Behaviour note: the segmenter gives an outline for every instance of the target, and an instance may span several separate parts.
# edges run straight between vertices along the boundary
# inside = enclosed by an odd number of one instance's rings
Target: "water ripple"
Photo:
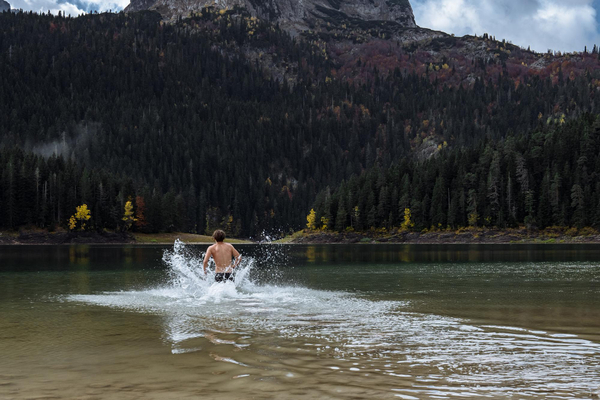
[[[597,393],[600,380],[600,344],[573,335],[507,326],[479,325],[457,318],[408,311],[407,303],[396,301],[373,301],[351,293],[314,290],[308,288],[257,284],[252,281],[253,260],[247,260],[237,273],[235,282],[213,283],[212,276],[202,276],[199,260],[186,254],[184,246],[179,244],[163,258],[171,269],[172,280],[169,285],[144,291],[109,292],[93,295],[71,295],[67,300],[159,315],[164,319],[164,337],[176,354],[195,351],[208,343],[216,349],[226,346],[271,357],[264,364],[254,359],[250,362],[212,352],[214,360],[246,368],[272,369],[274,362],[284,366],[288,360],[275,354],[293,351],[299,356],[308,350],[309,360],[331,360],[330,364],[314,370],[310,361],[298,364],[294,373],[313,374],[312,379],[327,381],[330,377],[321,375],[323,370],[336,374],[357,374],[356,385],[367,385],[372,376],[378,376],[378,389],[387,389],[397,397],[406,399],[427,397],[549,397],[558,398],[589,397]],[[410,381],[402,387],[395,384],[398,379]]]

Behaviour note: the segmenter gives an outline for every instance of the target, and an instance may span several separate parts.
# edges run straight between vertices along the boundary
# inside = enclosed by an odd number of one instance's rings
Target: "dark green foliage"
[[[120,224],[126,197],[133,195],[131,181],[99,169],[90,172],[69,161],[65,162],[61,157],[52,156],[47,159],[18,149],[1,149],[0,154],[0,168],[3,172],[0,181],[0,226],[11,229],[25,225],[43,227],[50,227],[62,224],[74,213],[77,206],[86,203],[91,210],[92,218],[88,226],[100,229],[105,227],[116,229]]]
[[[303,227],[309,207],[316,199],[317,221],[326,218],[331,228],[395,226],[409,206],[418,225],[466,224],[469,205],[476,205],[481,224],[510,224],[549,217],[570,222],[578,207],[571,207],[572,175],[577,177],[588,207],[600,202],[592,183],[598,167],[594,152],[582,153],[581,163],[566,162],[572,153],[581,152],[579,143],[563,143],[565,153],[550,167],[548,210],[538,213],[536,191],[547,169],[538,170],[539,160],[547,158],[543,140],[531,143],[534,148],[506,158],[492,144],[478,170],[471,170],[487,139],[499,144],[509,131],[524,134],[549,118],[572,118],[595,110],[596,72],[557,82],[536,75],[516,85],[511,79],[476,80],[471,87],[445,87],[416,72],[396,70],[384,76],[372,65],[363,64],[365,80],[358,86],[332,76],[336,67],[321,48],[306,41],[295,41],[276,27],[252,20],[242,10],[207,11],[173,24],[162,24],[157,13],[105,14],[69,18],[23,13],[0,14],[0,148],[3,152],[0,174],[0,228],[16,228],[30,223],[41,227],[64,226],[77,205],[87,202],[97,228],[118,229],[125,200],[141,196],[145,202],[146,231],[182,230],[201,233],[219,226],[248,237],[269,230]],[[444,141],[452,148],[478,148],[452,153],[452,165],[423,175],[414,173],[413,162],[402,161],[428,144]],[[343,191],[317,193],[347,180]],[[368,182],[347,179],[367,169]],[[584,148],[597,142],[591,130]],[[587,212],[583,224],[599,218]],[[510,207],[504,204],[505,191],[509,191]],[[404,187],[416,188],[409,196]],[[551,188],[558,188],[558,201]]]
[[[389,187],[399,189],[399,209],[410,207],[416,229],[474,226],[505,227],[520,225],[542,228],[550,226],[593,226],[600,229],[600,203],[600,185],[596,183],[600,172],[600,117],[588,114],[577,120],[562,124],[552,124],[539,128],[532,134],[513,135],[501,140],[486,142],[472,148],[444,151],[426,161],[403,162],[384,171],[374,168],[350,179],[346,186],[351,186],[370,199],[365,206],[359,201],[345,205],[344,210],[349,210],[358,205],[361,217],[356,226],[380,228],[400,227],[404,215],[392,213],[389,221],[382,219],[371,204],[378,204],[379,210],[395,206],[384,189]],[[325,214],[327,204],[315,203],[314,207],[317,213]],[[338,198],[344,190],[342,185],[330,195]],[[383,180],[376,181],[376,175],[385,176]],[[565,171],[561,178],[559,171]],[[587,168],[593,165],[593,171]]]
[[[45,228],[52,223],[64,225],[76,203],[88,202],[99,226],[116,229],[122,209],[114,206],[116,194],[91,192],[86,176],[100,167],[131,179],[129,195],[146,192],[148,231],[181,230],[204,232],[210,208],[217,208],[225,223],[240,234],[253,235],[266,229],[298,223],[321,182],[337,182],[338,175],[326,174],[309,182],[297,173],[303,161],[317,166],[325,151],[316,146],[307,152],[307,144],[322,135],[326,125],[316,121],[318,105],[312,101],[303,109],[296,106],[311,97],[303,86],[291,96],[289,87],[273,80],[262,70],[244,59],[235,49],[249,41],[254,46],[268,45],[277,47],[282,65],[286,63],[298,74],[318,78],[320,74],[307,71],[326,65],[323,57],[312,56],[303,73],[300,55],[308,52],[302,45],[295,45],[286,34],[258,22],[254,23],[251,36],[247,16],[239,15],[235,18],[208,12],[175,25],[161,24],[157,13],[90,15],[73,19],[24,13],[0,15],[0,111],[5,117],[0,120],[0,148],[13,149],[15,145],[44,156],[59,154],[73,167],[86,168],[81,179],[57,178],[66,198],[58,212],[37,222]],[[36,219],[19,208],[32,196],[25,190],[21,171],[9,166],[3,170],[8,187],[0,205],[7,209],[8,218],[0,222],[0,227],[13,228]],[[233,43],[230,55],[213,45]],[[29,202],[25,207],[37,217],[41,213]],[[329,151],[339,152],[337,139],[331,141]],[[308,114],[315,116],[311,126],[302,123]],[[299,136],[290,142],[287,132]],[[119,195],[119,204],[127,196]]]

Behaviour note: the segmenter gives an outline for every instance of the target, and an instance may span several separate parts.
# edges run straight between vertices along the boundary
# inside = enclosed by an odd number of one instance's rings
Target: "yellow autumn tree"
[[[411,219],[411,212],[409,208],[405,208],[404,213],[404,220],[402,224],[401,225],[401,229],[404,230],[408,230],[414,227],[414,223]]]
[[[321,221],[322,227],[321,225],[321,230],[326,231],[328,227],[329,221],[329,219],[323,216],[322,218],[321,216]]]
[[[478,213],[475,211],[474,211],[468,214],[468,216],[467,221],[468,219],[468,225],[476,228],[479,217]]]
[[[316,228],[316,213],[314,209],[311,209],[309,213],[306,218],[307,220],[307,225],[306,225],[309,230],[315,230]]]
[[[91,218],[91,214],[86,204],[81,205],[76,207],[76,213],[70,217],[69,222],[69,226],[70,230],[75,230],[79,223],[80,230],[85,230],[86,225],[86,221],[87,221]]]
[[[133,224],[137,220],[134,216],[132,201],[128,200],[125,204],[124,209],[124,214],[122,218],[122,220],[124,223],[124,230],[127,231],[130,229]]]
[[[70,230],[74,230],[75,229],[77,224],[77,220],[76,220],[74,215],[72,215],[69,220],[69,228]]]

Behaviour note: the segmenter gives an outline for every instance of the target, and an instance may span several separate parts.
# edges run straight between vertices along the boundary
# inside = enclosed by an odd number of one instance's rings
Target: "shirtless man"
[[[216,242],[215,244],[210,246],[207,250],[203,263],[204,274],[206,275],[208,263],[211,256],[212,256],[215,263],[215,282],[223,282],[229,280],[233,280],[232,273],[234,268],[238,266],[241,261],[241,256],[239,253],[231,244],[222,242],[225,238],[225,232],[222,230],[216,230],[213,234],[213,238]]]

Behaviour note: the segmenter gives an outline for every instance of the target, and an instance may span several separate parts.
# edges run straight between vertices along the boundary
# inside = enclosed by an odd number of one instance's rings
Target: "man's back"
[[[212,256],[215,263],[215,273],[221,273],[232,272],[232,259],[237,259],[239,256],[239,254],[231,244],[222,242],[218,242],[208,248],[207,253],[208,257]]]
[[[233,280],[232,275],[233,269],[237,267],[241,261],[241,257],[239,253],[231,244],[222,242],[225,238],[225,232],[221,230],[216,230],[213,234],[216,243],[208,248],[204,258],[203,265],[204,274],[206,274],[209,260],[212,257],[215,263],[215,279],[218,283],[224,280]],[[232,265],[232,259],[234,260]]]

